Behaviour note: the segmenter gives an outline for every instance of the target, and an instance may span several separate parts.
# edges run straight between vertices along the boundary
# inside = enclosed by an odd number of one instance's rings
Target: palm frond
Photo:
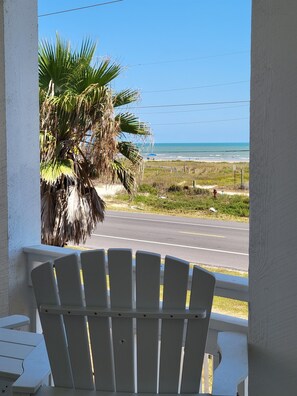
[[[139,120],[135,115],[128,112],[124,113],[121,113],[116,115],[116,120],[119,121],[120,128],[121,132],[123,132],[136,135],[142,135],[146,136],[150,135],[150,129],[147,124]]]
[[[114,181],[118,178],[128,193],[131,194],[134,192],[135,188],[135,178],[132,170],[124,165],[124,163],[117,160],[113,160],[112,166],[114,173]]]
[[[62,41],[58,35],[57,35],[55,43],[45,40],[41,41],[39,48],[39,85],[47,90],[51,82],[54,86],[54,90],[58,92],[62,90],[67,83],[68,77],[71,73],[72,64],[70,48],[70,44],[65,41]]]
[[[118,77],[122,69],[122,68],[119,64],[115,63],[111,63],[110,60],[106,59],[101,62],[98,66],[93,69],[94,77],[95,80],[96,78],[96,82],[102,85],[106,85],[108,84],[117,77]]]
[[[104,216],[105,204],[97,193],[94,187],[86,187],[82,184],[75,185],[70,183],[59,183],[55,185],[49,185],[42,181],[41,187],[42,201],[42,242],[48,244],[58,246],[64,246],[65,241],[72,241],[77,244],[85,241],[87,237],[91,235],[91,233],[98,222],[103,220]]]
[[[119,141],[118,144],[118,149],[120,154],[130,161],[135,165],[140,165],[143,159],[138,149],[132,142],[126,141]]]
[[[61,178],[63,175],[68,177],[69,179],[74,180],[75,178],[75,174],[73,168],[73,163],[74,162],[69,159],[64,159],[66,160],[56,160],[52,162],[42,162],[40,167],[40,171],[41,177],[45,182],[49,184],[53,184],[57,182],[57,180]]]
[[[113,101],[114,107],[117,107],[129,104],[130,103],[137,101],[139,98],[139,91],[127,89],[116,93],[113,97]]]
[[[85,65],[90,65],[91,62],[95,54],[96,48],[97,46],[95,42],[94,42],[88,37],[83,40],[79,51],[75,51],[73,55],[74,60],[76,60],[79,64],[83,58]]]

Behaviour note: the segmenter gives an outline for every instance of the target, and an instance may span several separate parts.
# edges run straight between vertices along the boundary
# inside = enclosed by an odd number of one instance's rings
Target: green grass
[[[248,303],[246,302],[215,296],[214,298],[212,311],[217,313],[224,314],[241,318],[246,319],[248,318]]]
[[[229,195],[227,191],[238,192],[243,192],[239,189],[240,185],[240,169],[244,169],[244,182],[248,183],[249,175],[248,164],[244,163],[236,164],[235,181],[234,185],[234,179],[233,164],[227,163],[207,163],[174,161],[170,162],[153,161],[149,161],[145,163],[144,173],[138,181],[138,189],[135,195],[132,197],[127,194],[122,193],[108,199],[107,203],[110,210],[122,205],[128,211],[130,207],[148,212],[164,214],[189,216],[194,217],[209,217],[228,220],[232,220],[247,221],[249,214],[249,197],[241,194],[237,195]],[[218,194],[215,200],[213,196],[213,187],[208,189],[202,187],[207,185],[215,186],[216,190],[227,192],[223,194]],[[211,212],[209,208],[215,208],[216,212]]]
[[[239,188],[241,183],[241,168],[243,171],[243,183],[249,183],[249,163],[227,163],[185,161],[146,161],[145,163],[143,176],[139,179],[139,183],[149,184],[150,185],[154,184],[160,187],[168,188],[171,184],[188,185],[192,185],[194,180],[197,185],[216,185],[221,189],[233,190]],[[235,172],[233,169],[234,165],[236,167]]]
[[[110,209],[115,204],[123,203],[128,207],[134,207],[149,212],[166,214],[192,216],[193,217],[209,217],[221,219],[227,219],[240,220],[247,221],[249,214],[249,197],[238,195],[231,196],[226,194],[222,195],[218,195],[216,200],[211,194],[204,193],[202,194],[196,193],[195,189],[178,191],[167,191],[166,194],[161,195],[151,187],[151,192],[139,192],[133,197],[128,196],[128,194],[118,194],[107,202]],[[215,213],[209,211],[212,206],[217,212]],[[140,191],[144,189],[140,185]]]

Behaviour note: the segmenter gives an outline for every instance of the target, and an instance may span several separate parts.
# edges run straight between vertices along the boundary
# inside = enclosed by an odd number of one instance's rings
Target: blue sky
[[[150,125],[155,142],[249,142],[249,105],[240,101],[249,101],[251,10],[251,0],[124,0],[113,4],[39,18],[39,38],[54,40],[57,31],[62,38],[70,40],[75,48],[83,38],[90,37],[98,43],[97,54],[98,58],[107,56],[124,66],[123,72],[113,85],[113,89],[133,88],[140,91],[140,101],[133,105],[133,112]],[[40,14],[95,4],[109,0],[38,0]],[[195,104],[211,102],[239,102],[214,105],[175,106],[183,104]],[[172,107],[145,107],[170,105]]]

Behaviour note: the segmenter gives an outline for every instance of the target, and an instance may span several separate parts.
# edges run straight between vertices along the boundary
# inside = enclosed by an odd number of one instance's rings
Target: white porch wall
[[[38,98],[38,63],[37,59],[38,43],[37,14],[37,0],[0,0],[0,315],[10,313],[26,313],[29,306],[27,299],[32,297],[28,293],[26,274],[25,255],[21,252],[24,246],[40,243],[40,204],[39,181],[39,143]]]
[[[250,308],[249,393],[253,396],[264,396],[297,395],[297,389],[297,0],[253,0],[252,45],[251,121],[251,212],[250,235]]]

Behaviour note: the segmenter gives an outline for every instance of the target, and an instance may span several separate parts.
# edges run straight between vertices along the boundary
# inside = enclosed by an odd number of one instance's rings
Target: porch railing
[[[227,331],[238,332],[247,334],[248,326],[248,320],[233,316],[216,313],[212,313],[207,343],[203,377],[203,391],[208,393],[210,390],[211,369],[209,367],[209,358],[211,355],[212,366],[216,367],[219,362],[219,358],[217,342],[217,336],[219,331]],[[80,256],[81,250],[75,250],[67,248],[62,248],[44,245],[35,245],[37,246],[25,247],[23,250],[26,255],[27,259],[28,287],[32,287],[30,274],[33,268],[46,261],[52,261],[56,258],[74,253]],[[248,302],[248,279],[229,275],[214,273],[216,280],[215,295],[218,296],[241,301]],[[40,331],[40,327],[38,317],[36,313],[36,306],[30,307],[31,317],[31,331]],[[239,396],[246,396],[243,383],[239,390]],[[33,305],[34,299],[31,299]]]

